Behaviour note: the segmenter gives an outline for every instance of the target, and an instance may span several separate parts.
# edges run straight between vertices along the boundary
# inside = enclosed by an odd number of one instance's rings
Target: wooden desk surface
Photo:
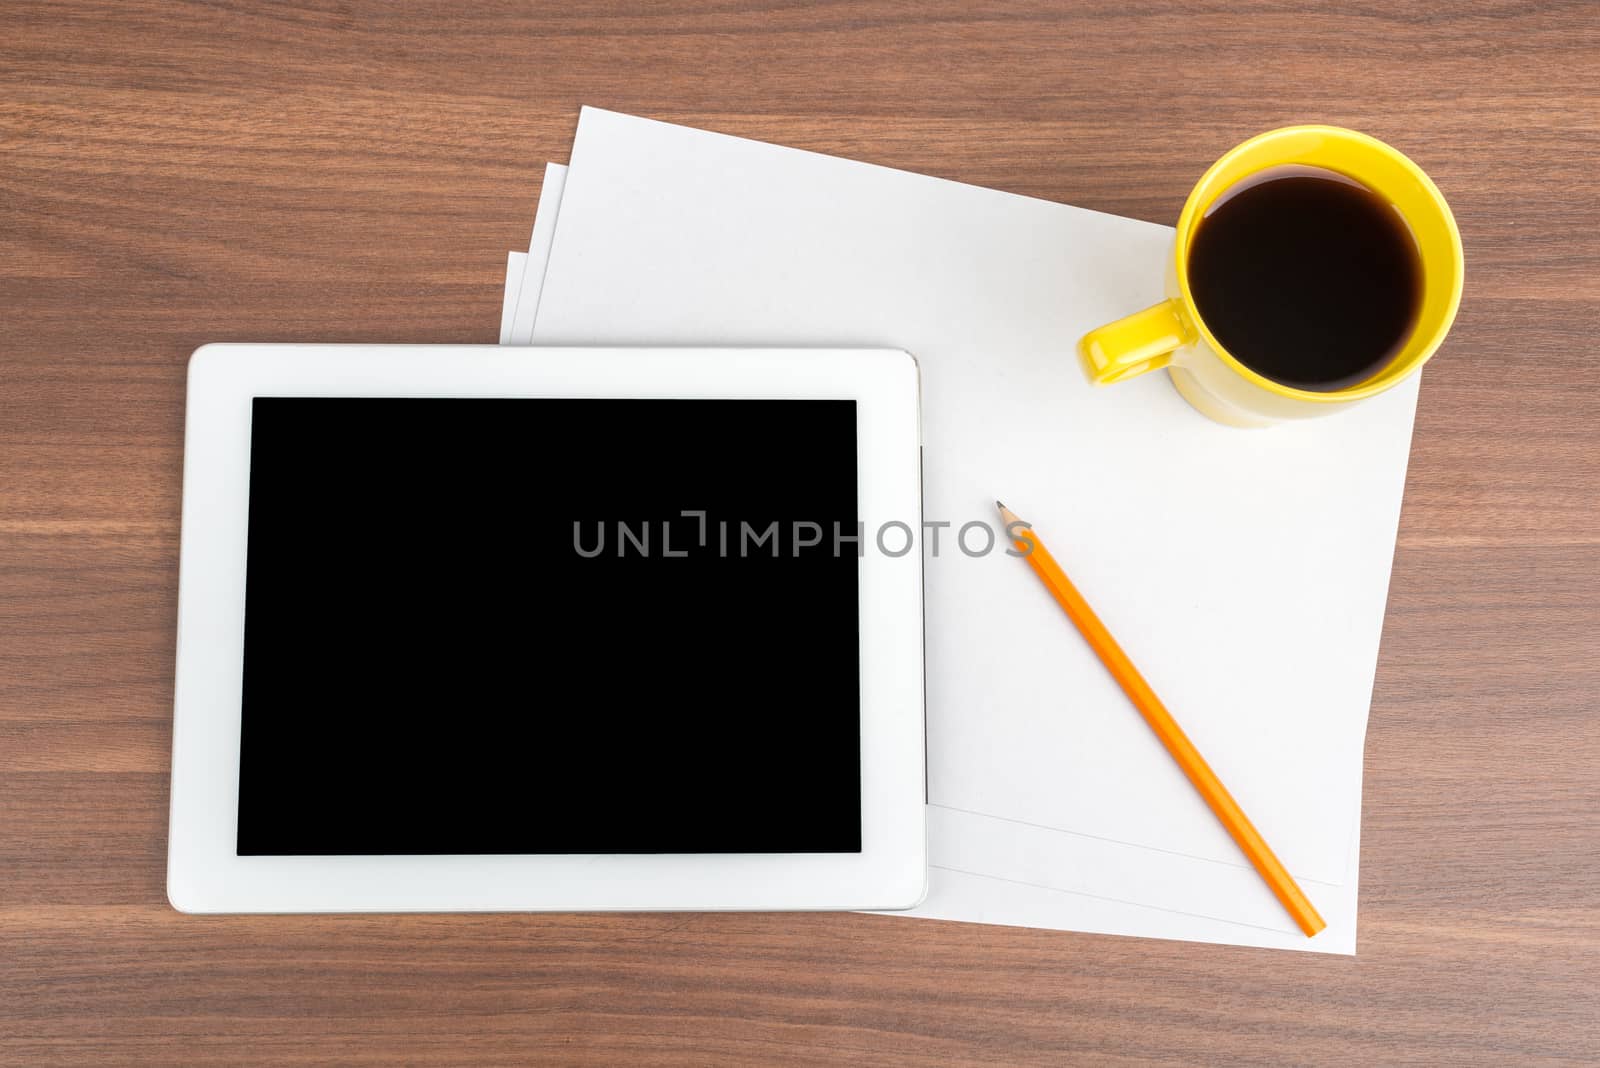
[[[277,1064],[398,1060],[479,1064],[545,1061],[986,1063],[1423,1060],[1441,1063],[1600,1059],[1600,363],[1600,9],[1584,2],[1367,4],[1347,15],[1310,2],[944,4],[859,0],[790,7],[766,3],[270,3],[6,1],[0,16],[0,1063]],[[208,340],[494,342],[506,249],[525,247],[544,160],[564,160],[584,102],[1169,223],[1209,160],[1248,134],[1297,120],[1349,124],[1395,143],[1429,169],[1454,206],[1468,247],[1468,289],[1457,327],[1424,383],[1367,748],[1360,956],[1347,959],[851,915],[187,918],[168,909],[163,895],[185,359]]]

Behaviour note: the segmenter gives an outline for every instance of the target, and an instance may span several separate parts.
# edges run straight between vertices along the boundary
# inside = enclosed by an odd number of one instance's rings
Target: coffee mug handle
[[[1091,384],[1098,386],[1118,382],[1168,365],[1175,351],[1194,342],[1196,334],[1179,300],[1170,299],[1091,331],[1079,341],[1079,352]]]

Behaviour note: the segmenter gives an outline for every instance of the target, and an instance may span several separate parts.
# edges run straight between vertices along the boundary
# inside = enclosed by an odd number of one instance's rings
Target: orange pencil
[[[996,500],[1007,534],[1081,633],[1222,824],[1308,938],[1325,929],[1325,922],[1188,737],[1045,547],[1012,511]]]

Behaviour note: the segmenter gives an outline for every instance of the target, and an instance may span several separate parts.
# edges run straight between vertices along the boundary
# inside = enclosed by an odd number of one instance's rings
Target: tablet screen
[[[861,842],[856,402],[848,400],[709,400],[314,398],[259,397],[253,401],[237,852],[241,855],[860,852]]]

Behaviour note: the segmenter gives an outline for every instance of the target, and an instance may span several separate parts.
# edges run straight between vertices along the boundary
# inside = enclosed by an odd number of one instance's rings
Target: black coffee
[[[1406,342],[1420,306],[1421,270],[1416,243],[1396,208],[1366,187],[1328,170],[1298,166],[1268,170],[1230,190],[1203,218],[1191,243],[1188,274],[1197,311],[1221,345],[1247,367],[1284,385],[1311,391],[1334,391],[1362,381],[1381,369]]]

